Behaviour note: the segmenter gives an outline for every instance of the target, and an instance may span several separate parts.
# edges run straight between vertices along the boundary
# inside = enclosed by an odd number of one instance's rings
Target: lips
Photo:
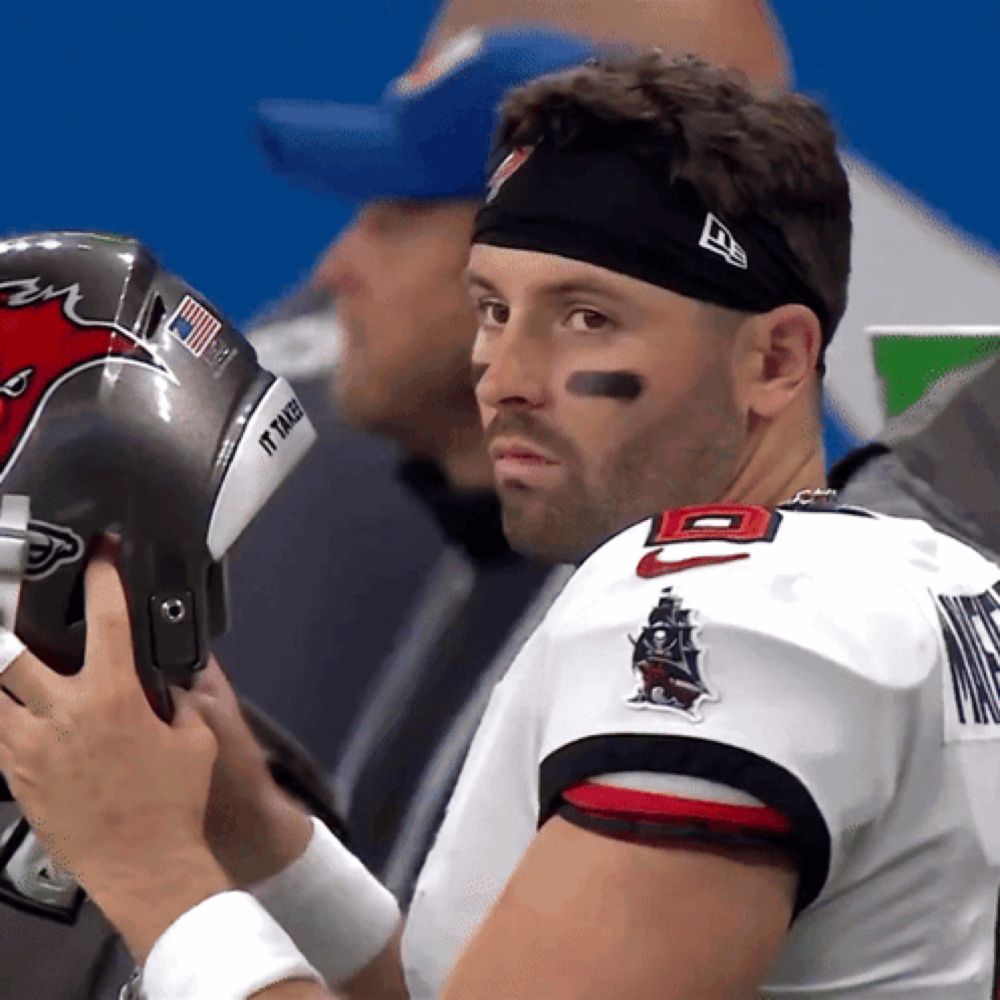
[[[489,454],[492,461],[495,481],[498,488],[529,489],[546,489],[552,487],[560,477],[560,462],[524,440],[511,437],[497,437],[489,446]]]
[[[513,439],[499,438],[489,445],[489,453],[491,460],[495,463],[502,461],[537,466],[547,466],[559,464],[555,459],[546,455],[525,442]]]

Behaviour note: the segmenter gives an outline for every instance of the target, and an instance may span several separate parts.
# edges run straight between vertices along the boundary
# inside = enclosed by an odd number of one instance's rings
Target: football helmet
[[[229,547],[313,443],[315,432],[289,385],[260,366],[253,348],[211,303],[180,279],[164,271],[144,245],[130,238],[83,232],[49,232],[0,240],[0,648],[9,661],[11,631],[54,670],[70,674],[81,668],[84,648],[83,568],[92,544],[106,532],[120,536],[119,565],[127,600],[138,676],[153,708],[164,720],[171,717],[170,684],[187,687],[208,659],[210,638],[226,628],[224,563]],[[74,922],[84,894],[44,853],[23,817],[0,830],[0,901],[58,921]],[[0,774],[0,800],[10,795]]]
[[[210,638],[225,629],[224,559],[232,543],[310,447],[316,435],[289,384],[260,367],[253,348],[206,298],[161,267],[144,245],[130,238],[83,232],[50,232],[0,240],[0,595],[0,627],[14,631],[32,651],[55,670],[71,674],[81,667],[84,644],[82,569],[93,542],[105,532],[120,536],[119,566],[128,603],[137,670],[151,704],[162,718],[170,717],[169,684],[190,685],[194,672],[206,664]]]

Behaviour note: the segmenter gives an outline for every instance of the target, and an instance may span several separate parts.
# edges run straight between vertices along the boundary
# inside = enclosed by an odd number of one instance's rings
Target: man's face
[[[468,201],[428,202],[385,201],[368,204],[328,250],[315,271],[314,282],[334,294],[338,318],[345,332],[336,374],[336,393],[342,414],[348,422],[418,447],[442,417],[457,406],[472,407],[468,376],[468,350],[475,331],[475,316],[468,301],[463,274],[468,254],[468,242],[476,206]]]
[[[542,253],[476,245],[471,252],[469,286],[479,319],[472,364],[479,377],[476,392],[503,511],[504,529],[514,549],[549,559],[576,560],[620,530],[666,508],[717,500],[733,477],[744,436],[744,420],[735,401],[734,333],[711,321],[710,307],[657,287],[595,266]]]

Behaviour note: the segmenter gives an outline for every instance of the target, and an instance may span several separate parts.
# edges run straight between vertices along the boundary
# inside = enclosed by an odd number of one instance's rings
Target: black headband
[[[510,153],[494,173],[486,202],[477,215],[472,241],[506,248],[533,250],[587,262],[660,286],[688,297],[741,311],[765,312],[784,304],[800,303],[810,308],[820,321],[824,349],[832,334],[828,309],[805,279],[800,265],[780,230],[759,215],[723,220],[711,211],[691,184],[681,179],[664,184],[664,167],[655,167],[626,152],[610,148],[564,147],[545,141]]]

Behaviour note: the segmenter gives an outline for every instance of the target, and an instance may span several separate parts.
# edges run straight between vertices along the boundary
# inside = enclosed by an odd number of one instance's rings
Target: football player
[[[210,690],[180,696],[172,729],[147,712],[134,678],[121,587],[107,554],[92,561],[87,584],[89,656],[80,679],[59,678],[26,653],[5,671],[0,709],[0,763],[36,828],[117,924],[144,965],[144,996],[324,998],[328,987],[353,998],[746,998],[893,997],[982,1000],[989,990],[1000,843],[996,813],[1000,720],[1000,568],[924,525],[840,507],[824,488],[819,422],[823,353],[844,309],[850,245],[850,203],[831,125],[819,106],[796,94],[755,92],[733,72],[650,53],[589,64],[521,87],[505,103],[500,138],[505,151],[476,224],[468,281],[481,322],[472,361],[508,537],[526,552],[578,561],[579,569],[495,692],[420,880],[401,942],[395,905],[334,838],[296,809],[277,811],[266,779],[247,781],[242,737]],[[205,844],[201,824],[214,757],[254,790],[260,881],[241,892]],[[130,723],[107,731],[109,710]]]

